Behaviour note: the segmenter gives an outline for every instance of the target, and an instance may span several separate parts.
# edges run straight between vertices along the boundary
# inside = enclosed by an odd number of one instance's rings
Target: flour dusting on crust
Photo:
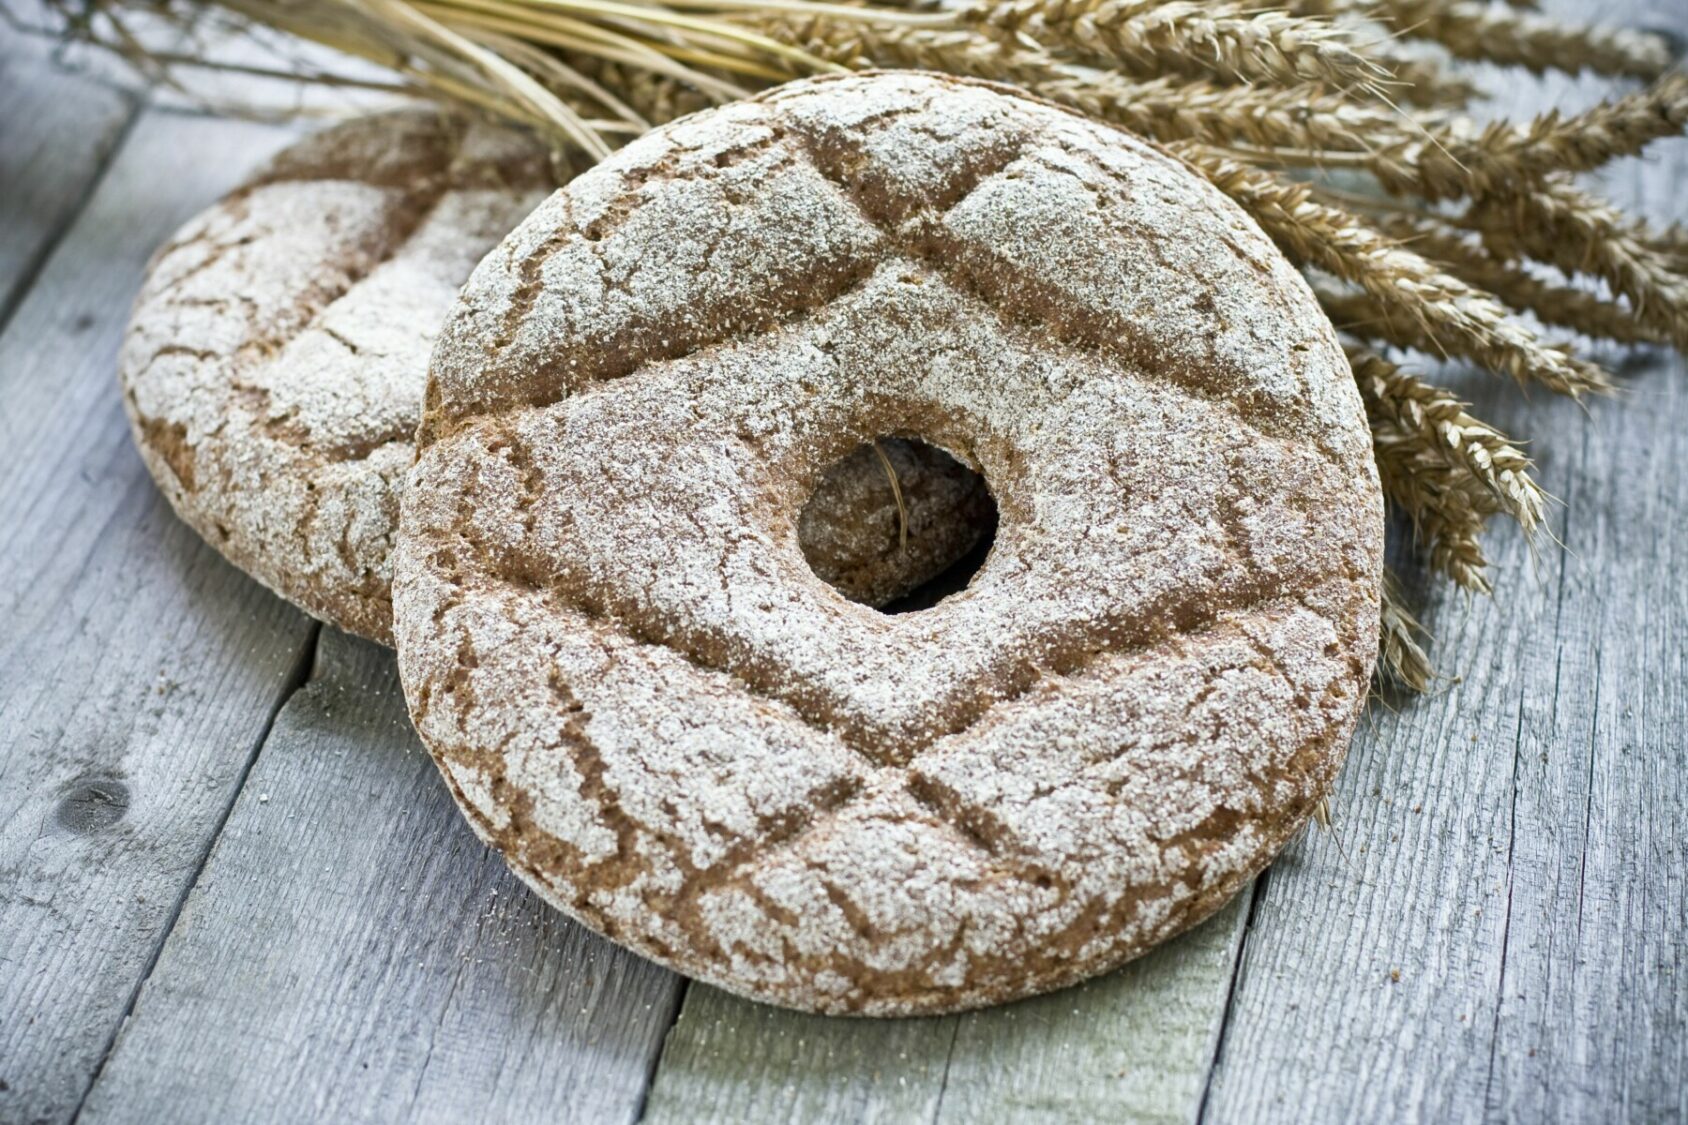
[[[759,999],[816,1011],[886,1015],[952,1011],[1045,991],[1103,971],[1204,918],[1247,882],[1304,822],[1335,776],[1363,702],[1376,643],[1383,508],[1362,407],[1332,330],[1297,274],[1241,211],[1178,162],[1110,128],[981,83],[905,73],[810,80],[674,124],[638,141],[543,204],[476,270],[436,347],[419,460],[406,490],[394,575],[400,666],[413,717],[472,822],[546,898],[603,933],[676,969]],[[798,512],[826,466],[882,433],[921,438],[984,474],[1001,514],[993,550],[967,589],[924,611],[890,617],[844,599],[813,575],[797,542]]]
[[[476,263],[552,188],[545,154],[515,135],[428,111],[403,111],[367,117],[324,132],[286,150],[247,184],[190,222],[156,255],[139,296],[119,363],[125,398],[143,457],[180,515],[234,563],[317,616],[374,639],[390,640],[389,559],[403,477],[411,465],[430,348],[451,302]]]
[[[391,638],[390,558],[403,478],[412,463],[430,350],[448,308],[473,268],[554,186],[545,151],[517,134],[425,109],[364,117],[314,135],[280,153],[248,183],[188,223],[155,257],[138,300],[119,363],[126,404],[145,463],[180,515],[235,564],[317,617],[387,644]],[[904,594],[963,554],[982,530],[964,489],[914,491],[911,498],[928,533],[907,550],[887,550],[880,529],[892,500],[881,468],[860,464],[827,485],[830,501],[809,532],[827,537],[840,584],[857,600],[878,603]]]

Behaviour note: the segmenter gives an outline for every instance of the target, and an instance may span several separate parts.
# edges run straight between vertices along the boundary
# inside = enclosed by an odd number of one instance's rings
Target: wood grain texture
[[[805,1121],[893,1122],[934,1120],[941,1100],[945,1070],[960,1016],[896,1020],[855,1020],[793,1012],[744,1000],[698,982],[688,988],[682,1009],[665,1046],[644,1114],[646,1123]]]
[[[1659,363],[1632,379],[1627,402],[1601,404],[1587,417],[1559,402],[1519,411],[1485,400],[1480,416],[1503,419],[1539,439],[1545,485],[1564,500],[1555,528],[1569,550],[1508,543],[1501,556],[1501,604],[1430,594],[1441,662],[1462,678],[1397,715],[1374,709],[1375,730],[1357,739],[1336,799],[1337,836],[1303,839],[1272,868],[1246,949],[1209,1106],[1208,1120],[1683,1120],[1688,1083],[1688,887],[1688,781],[1682,732],[1688,721],[1688,582],[1684,578],[1688,481],[1681,470],[1688,405],[1681,362]],[[1360,872],[1357,879],[1336,847],[1339,839]]]
[[[282,709],[213,852],[85,1108],[84,1121],[629,1121],[636,1115],[650,1070],[678,999],[679,979],[572,924],[540,901],[468,829],[408,722],[391,651],[325,628],[312,678]]]
[[[1271,869],[1247,943],[1205,1117],[1214,1123],[1292,1120],[1439,1121],[1664,1121],[1688,1119],[1688,1112],[1688,752],[1688,404],[1688,368],[1662,351],[1624,361],[1624,393],[1583,410],[1547,396],[1525,403],[1511,386],[1466,375],[1461,384],[1482,417],[1530,439],[1544,486],[1561,500],[1552,527],[1565,549],[1546,541],[1532,551],[1512,533],[1496,536],[1497,598],[1471,601],[1434,583],[1421,590],[1442,670],[1458,678],[1397,714],[1373,708],[1373,728],[1357,738],[1336,799],[1337,837],[1306,837]],[[1604,190],[1659,220],[1688,218],[1688,142],[1661,144],[1653,160],[1616,169]],[[1540,92],[1521,94],[1519,104],[1541,109]]]
[[[86,73],[73,73],[54,63],[50,41],[0,23],[0,189],[0,323],[2,327],[55,242],[77,212],[139,107],[134,92]],[[39,4],[27,0],[4,5],[18,21],[37,26],[45,21]]]
[[[646,1122],[754,1121],[930,1121],[959,1123],[1007,1119],[1036,1122],[1189,1122],[1198,1107],[1247,909],[1246,893],[1198,929],[1107,976],[1069,990],[1007,1006],[956,1016],[916,1020],[842,1020],[790,1012],[745,1001],[705,985],[692,985],[661,1059],[647,1108]]]
[[[1193,1120],[1200,1105],[1253,892],[1245,891],[1203,925],[1111,974],[1068,990],[1002,1009],[970,1013],[962,1018],[949,1063],[938,1121],[958,1125],[1001,1118],[1019,1122],[1076,1123],[1113,1121],[1183,1123]]]
[[[178,223],[224,190],[288,134],[256,126],[173,117],[138,123],[90,204],[63,238],[0,339],[0,613],[0,933],[0,1121],[61,1120],[74,1112],[208,847],[288,681],[298,673],[312,625],[225,564],[172,516],[134,455],[114,384],[114,353],[145,259]],[[216,152],[219,160],[182,161],[183,151]]]

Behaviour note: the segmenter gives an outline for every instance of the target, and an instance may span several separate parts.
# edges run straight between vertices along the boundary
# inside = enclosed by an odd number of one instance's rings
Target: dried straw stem
[[[647,123],[654,126],[709,107],[715,102],[706,94],[672,77],[640,67],[567,52],[564,57],[583,72],[614,92]]]
[[[1491,295],[1476,289],[1394,242],[1351,214],[1314,202],[1306,185],[1286,182],[1191,143],[1170,145],[1246,209],[1294,260],[1323,270],[1358,286],[1392,312],[1422,325],[1425,335],[1443,355],[1464,357],[1523,382],[1532,381],[1572,397],[1610,389],[1610,380],[1600,368],[1543,342]]]
[[[1423,324],[1417,321],[1404,319],[1364,291],[1341,291],[1315,286],[1315,294],[1327,318],[1341,331],[1363,340],[1421,352],[1435,359],[1445,358],[1443,352]]]
[[[1030,87],[1053,76],[1063,75],[1068,71],[1047,54],[1003,38],[982,36],[969,29],[934,29],[835,23],[827,20],[779,17],[753,20],[754,25],[772,37],[791,43],[821,59],[850,69],[909,68],[961,74]],[[1137,84],[1110,74],[1110,79],[1134,90]]]
[[[1117,122],[1162,141],[1195,140],[1218,144],[1244,143],[1267,149],[1291,149],[1314,153],[1331,152],[1363,152],[1383,138],[1399,135],[1404,125],[1399,113],[1371,103],[1361,103],[1315,86],[1229,86],[1164,79],[1134,84],[1099,71],[1092,74],[1057,74],[1032,86],[1036,93],[1098,117]]]
[[[1432,202],[1513,192],[1555,176],[1592,170],[1618,158],[1638,154],[1653,140],[1681,134],[1688,125],[1688,74],[1671,74],[1650,87],[1568,117],[1552,111],[1526,123],[1494,122],[1474,134],[1468,127],[1446,124],[1427,114],[1406,115],[1311,87],[1218,88],[1219,96],[1230,95],[1224,116],[1211,116],[1220,129],[1183,133],[1186,138],[1219,142],[1240,137],[1267,150],[1246,154],[1255,163],[1323,168],[1350,167],[1369,170],[1388,192]],[[1195,89],[1197,108],[1220,103],[1212,94]],[[1247,122],[1253,126],[1246,134],[1232,122]]]

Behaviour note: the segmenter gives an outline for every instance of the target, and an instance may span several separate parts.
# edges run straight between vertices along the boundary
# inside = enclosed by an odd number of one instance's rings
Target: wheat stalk
[[[1532,461],[1504,434],[1472,416],[1456,396],[1401,370],[1397,365],[1364,348],[1350,347],[1347,355],[1371,420],[1394,425],[1403,434],[1416,435],[1422,449],[1438,451],[1451,468],[1463,467],[1474,483],[1494,496],[1498,510],[1513,518],[1527,534],[1533,534],[1540,525],[1547,498],[1531,475]]]
[[[1380,151],[1368,165],[1388,191],[1416,194],[1429,201],[1509,193],[1552,176],[1592,170],[1621,157],[1637,154],[1654,140],[1681,134],[1688,123],[1688,74],[1670,74],[1648,88],[1567,117],[1551,111],[1523,125],[1493,122],[1474,137],[1462,136],[1450,128],[1437,128],[1396,148]],[[1374,143],[1388,136],[1380,129],[1373,133]]]
[[[1375,453],[1386,498],[1410,518],[1433,567],[1467,590],[1490,593],[1480,541],[1488,519],[1500,513],[1511,517],[1528,535],[1540,528],[1546,497],[1531,475],[1531,461],[1505,435],[1470,415],[1455,395],[1417,379],[1374,352],[1350,346],[1348,354],[1372,430]]]
[[[1544,343],[1492,296],[1476,289],[1392,241],[1356,217],[1314,201],[1306,185],[1285,182],[1192,143],[1180,142],[1172,147],[1225,192],[1244,206],[1294,261],[1322,269],[1361,288],[1389,310],[1419,324],[1443,355],[1464,357],[1523,382],[1532,381],[1572,397],[1610,389],[1610,379],[1601,369]]]
[[[1387,424],[1373,429],[1374,451],[1385,496],[1392,506],[1407,515],[1430,568],[1471,593],[1490,594],[1493,588],[1486,574],[1488,562],[1481,545],[1487,516],[1474,505],[1472,495],[1462,487],[1459,478],[1438,461],[1418,457],[1411,440]]]
[[[1393,26],[1402,37],[1435,41],[1458,58],[1518,66],[1537,73],[1553,69],[1573,74],[1588,71],[1606,75],[1656,79],[1671,66],[1671,47],[1663,37],[1645,32],[1572,25],[1539,14],[1483,3],[1440,0],[1381,0],[1370,7],[1371,13]]]
[[[960,12],[961,21],[1010,37],[1028,39],[1093,62],[1118,65],[1134,74],[1213,74],[1230,81],[1323,82],[1342,88],[1371,89],[1389,77],[1383,67],[1357,51],[1347,31],[1328,22],[1302,18],[1227,0],[1199,4],[1188,0],[978,0]]]
[[[1397,111],[1353,100],[1315,85],[1301,84],[1289,87],[1230,85],[1168,77],[1138,80],[1105,70],[1063,64],[1053,57],[1007,39],[985,38],[966,30],[834,25],[819,21],[770,20],[758,25],[770,35],[795,44],[815,56],[852,68],[897,67],[947,71],[1018,84],[1045,98],[1160,140],[1198,139],[1219,143],[1240,141],[1265,147],[1317,147],[1343,151],[1364,151],[1368,135],[1397,133],[1403,126]]]
[[[1518,264],[1497,258],[1469,236],[1435,219],[1396,215],[1379,218],[1380,229],[1475,287],[1489,291],[1511,307],[1533,313],[1541,322],[1566,328],[1587,336],[1627,344],[1654,344],[1668,342],[1664,334],[1638,321],[1629,309],[1585,288],[1550,284]]]
[[[1599,277],[1630,302],[1633,314],[1642,324],[1666,337],[1680,350],[1688,351],[1688,278],[1677,272],[1669,258],[1653,244],[1646,225],[1630,220],[1606,201],[1561,182],[1550,182],[1481,201],[1457,221],[1479,233],[1492,254],[1509,259],[1532,257],[1573,273],[1586,273]]]

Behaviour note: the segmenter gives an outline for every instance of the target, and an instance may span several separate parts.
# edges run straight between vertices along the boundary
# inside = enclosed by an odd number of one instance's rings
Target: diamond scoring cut
[[[845,734],[841,748],[851,751],[858,765],[843,768],[855,781],[796,792],[795,803],[768,814],[773,819],[737,836],[746,846],[727,850],[701,868],[688,860],[684,901],[697,905],[713,894],[746,894],[771,918],[786,909],[767,896],[775,892],[751,879],[756,870],[771,871],[787,857],[802,852],[826,828],[860,815],[884,815],[899,804],[914,806],[990,870],[1061,897],[1067,878],[1036,863],[1040,849],[1025,841],[987,807],[972,800],[946,771],[972,731],[998,712],[1037,693],[1055,691],[1057,682],[1082,683],[1093,663],[1104,661],[1114,679],[1138,657],[1153,651],[1203,653],[1240,641],[1257,648],[1261,668],[1282,681],[1286,693],[1299,697],[1300,685],[1277,664],[1276,650],[1263,640],[1247,640],[1253,630],[1266,633],[1287,623],[1315,591],[1319,576],[1300,572],[1295,583],[1264,589],[1247,582],[1193,616],[1177,614],[1144,632],[1122,637],[1104,628],[1054,664],[1031,657],[1016,684],[988,696],[958,724],[933,729],[903,743],[911,751],[905,756],[883,757],[887,727],[848,731],[829,705],[818,707],[814,696],[780,682],[764,682],[711,649],[720,647],[710,635],[632,627],[618,606],[602,604],[614,595],[614,584],[585,583],[589,595],[572,609],[585,614],[591,629],[610,629],[624,640],[659,649],[711,675],[729,677],[737,690],[787,715],[819,739]],[[669,380],[665,393],[685,384],[685,372],[718,366],[762,346],[812,346],[825,353],[824,335],[856,301],[871,311],[874,289],[889,273],[924,274],[950,297],[971,305],[978,317],[994,324],[997,344],[1021,332],[1017,308],[1005,308],[989,291],[948,285],[961,268],[946,257],[944,240],[937,235],[945,216],[915,213],[876,218],[859,199],[860,185],[841,175],[829,174],[827,162],[814,159],[814,138],[802,133],[811,164],[855,210],[905,256],[888,257],[885,244],[872,252],[881,261],[871,275],[851,277],[836,293],[798,310],[793,318],[695,345],[672,355],[656,355],[621,374],[637,374],[640,382]],[[1183,381],[1156,391],[1187,410],[1216,412],[1208,421],[1220,429],[1221,416],[1261,445],[1284,445],[1283,456],[1308,452],[1325,467],[1336,457],[1321,441],[1297,445],[1263,424],[1260,402],[1216,399]],[[536,420],[600,409],[621,377],[564,397],[555,409],[545,402],[486,408],[478,407],[462,423],[464,440],[477,431],[523,431],[520,441],[530,441]],[[1014,175],[1010,169],[1028,150],[1019,144],[950,187],[949,210],[962,206],[993,178]],[[1253,560],[1246,527],[1251,514],[1221,506],[1214,510],[1223,525],[1214,531],[1225,552],[1236,560]],[[570,572],[565,582],[543,571],[535,575],[516,575],[517,585],[539,590],[551,606],[560,606],[564,586],[576,587],[583,571]],[[613,823],[626,815],[614,790],[602,779],[581,790],[582,798],[597,808],[600,819]],[[1098,356],[1072,353],[1070,334],[1058,358],[1050,358],[1048,338],[1037,341],[1046,362],[1078,369],[1099,364]],[[576,897],[573,908],[614,934],[599,905]],[[683,925],[689,941],[703,949],[712,926],[692,919]],[[1012,537],[1015,503],[1027,500],[1025,495],[1004,496],[1005,538]],[[558,513],[545,510],[549,496],[528,531],[545,530]],[[1112,378],[1141,381],[1144,371],[1124,372],[1117,360],[1108,364]],[[687,847],[678,837],[664,843],[659,836],[651,842],[677,855]],[[750,442],[778,440],[777,429],[751,436]],[[529,863],[528,875],[544,884],[547,873]],[[523,865],[526,859],[520,848],[510,848],[512,864]],[[1285,499],[1299,498],[1292,484],[1284,484]],[[790,673],[775,660],[775,681]],[[1258,580],[1254,561],[1246,561],[1243,569]],[[481,765],[496,770],[499,766],[476,753]],[[590,873],[594,863],[582,862],[576,874]],[[976,433],[945,436],[972,442]],[[636,584],[635,578],[618,574],[614,580]],[[496,555],[479,561],[499,567]],[[696,534],[707,537],[708,529],[700,525]],[[482,831],[498,830],[489,820]],[[1075,389],[1087,382],[1075,375]],[[833,902],[848,915],[846,903]],[[503,581],[511,575],[489,574]],[[581,518],[577,511],[565,523]]]

